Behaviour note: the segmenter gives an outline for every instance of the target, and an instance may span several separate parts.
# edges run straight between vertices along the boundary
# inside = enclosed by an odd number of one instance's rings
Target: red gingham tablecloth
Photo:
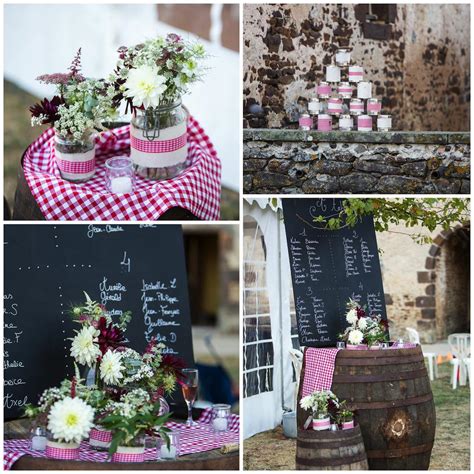
[[[130,134],[128,125],[105,132],[99,138],[96,149],[96,172],[94,177],[85,183],[75,184],[62,179],[54,157],[54,129],[48,129],[34,142],[28,148],[24,156],[23,168],[26,180],[33,196],[47,220],[155,220],[172,207],[178,206],[188,210],[200,219],[207,220],[218,220],[220,216],[221,166],[220,161],[209,138],[196,120],[190,116],[188,122],[188,134],[189,140],[188,155],[191,165],[176,178],[163,181],[152,181],[136,176],[135,193],[116,195],[108,192],[105,183],[105,160],[113,156],[130,156]]]
[[[230,415],[229,424],[229,431],[224,433],[215,433],[210,425],[211,417],[211,409],[206,409],[200,416],[198,426],[188,428],[182,423],[170,422],[165,425],[174,430],[178,430],[180,434],[180,456],[188,454],[202,452],[220,448],[224,445],[232,443],[239,443],[239,429],[240,423],[239,416],[234,414]],[[30,449],[30,440],[26,439],[16,440],[4,440],[4,470],[10,470],[15,462],[24,455],[45,458],[46,456],[45,452],[35,451]],[[100,462],[106,462],[108,457],[108,451],[99,451],[92,449],[87,441],[81,442],[79,460],[83,461]],[[145,461],[157,461],[157,448],[146,449],[145,456]]]
[[[315,348],[309,347],[304,351],[305,365],[302,392],[302,397],[309,395],[315,391],[320,390],[331,390],[336,356],[340,349],[334,348]]]

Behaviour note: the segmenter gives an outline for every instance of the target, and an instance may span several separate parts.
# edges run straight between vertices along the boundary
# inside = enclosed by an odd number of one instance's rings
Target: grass
[[[35,140],[42,131],[40,127],[31,127],[30,122],[29,106],[40,100],[8,81],[4,81],[4,194],[11,210],[13,210],[14,196],[17,180],[17,176],[18,168],[22,154],[31,142]],[[239,220],[239,193],[226,188],[222,188],[221,201],[221,220]]]
[[[430,470],[470,470],[470,393],[469,386],[460,387],[453,391],[449,383],[450,365],[443,364],[439,367],[440,377],[431,384],[436,408],[437,423],[435,440],[431,459]],[[283,434],[282,427],[278,427],[273,430],[258,434],[244,441],[244,470],[295,470],[295,440],[287,439]]]

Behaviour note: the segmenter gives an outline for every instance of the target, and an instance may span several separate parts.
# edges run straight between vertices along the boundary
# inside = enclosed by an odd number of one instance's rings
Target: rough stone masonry
[[[326,132],[273,129],[245,129],[244,134],[244,192],[248,194],[271,193],[291,194],[295,193],[318,194],[336,193],[427,194],[468,194],[470,190],[470,133],[444,132]]]

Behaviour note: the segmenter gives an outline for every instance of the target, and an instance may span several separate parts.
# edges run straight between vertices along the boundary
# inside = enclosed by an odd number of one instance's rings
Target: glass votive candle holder
[[[106,184],[109,191],[114,194],[119,194],[132,193],[134,186],[134,176],[133,163],[129,158],[123,157],[115,157],[106,160]]]
[[[36,426],[31,429],[30,433],[31,449],[37,451],[45,451],[47,442],[47,431],[45,427],[41,426]]]
[[[345,349],[345,342],[341,341],[337,341],[336,346],[336,348],[341,349]]]
[[[180,443],[179,431],[172,431],[167,433],[169,440],[169,446],[167,445],[166,440],[162,438],[158,438],[157,447],[157,452],[159,459],[164,460],[176,459],[179,455]]]
[[[381,349],[389,349],[389,343],[387,342],[382,342],[381,345]]]
[[[227,404],[214,404],[212,407],[212,427],[214,431],[219,432],[223,432],[228,431],[229,427],[229,419],[231,406]]]

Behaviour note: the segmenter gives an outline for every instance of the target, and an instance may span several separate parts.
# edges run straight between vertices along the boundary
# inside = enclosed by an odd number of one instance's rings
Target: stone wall
[[[353,47],[353,58],[356,63],[364,66],[367,78],[374,82],[376,97],[383,98],[383,110],[393,115],[394,128],[400,130],[430,130],[465,131],[470,129],[470,6],[457,4],[403,4],[380,6],[372,5],[372,10],[380,16],[385,14],[374,9],[387,9],[386,21],[366,22],[365,5],[339,4],[283,4],[275,5],[245,4],[243,17],[244,89],[244,127],[257,128],[282,128],[296,122],[298,117],[298,101],[304,105],[314,94],[315,84],[324,77],[324,67],[330,63],[338,44]]]
[[[271,193],[290,194],[294,193],[325,194],[333,193],[430,194],[466,194],[470,192],[470,139],[468,133],[418,132],[326,132],[290,130],[256,129],[245,129],[244,134],[244,194]]]

